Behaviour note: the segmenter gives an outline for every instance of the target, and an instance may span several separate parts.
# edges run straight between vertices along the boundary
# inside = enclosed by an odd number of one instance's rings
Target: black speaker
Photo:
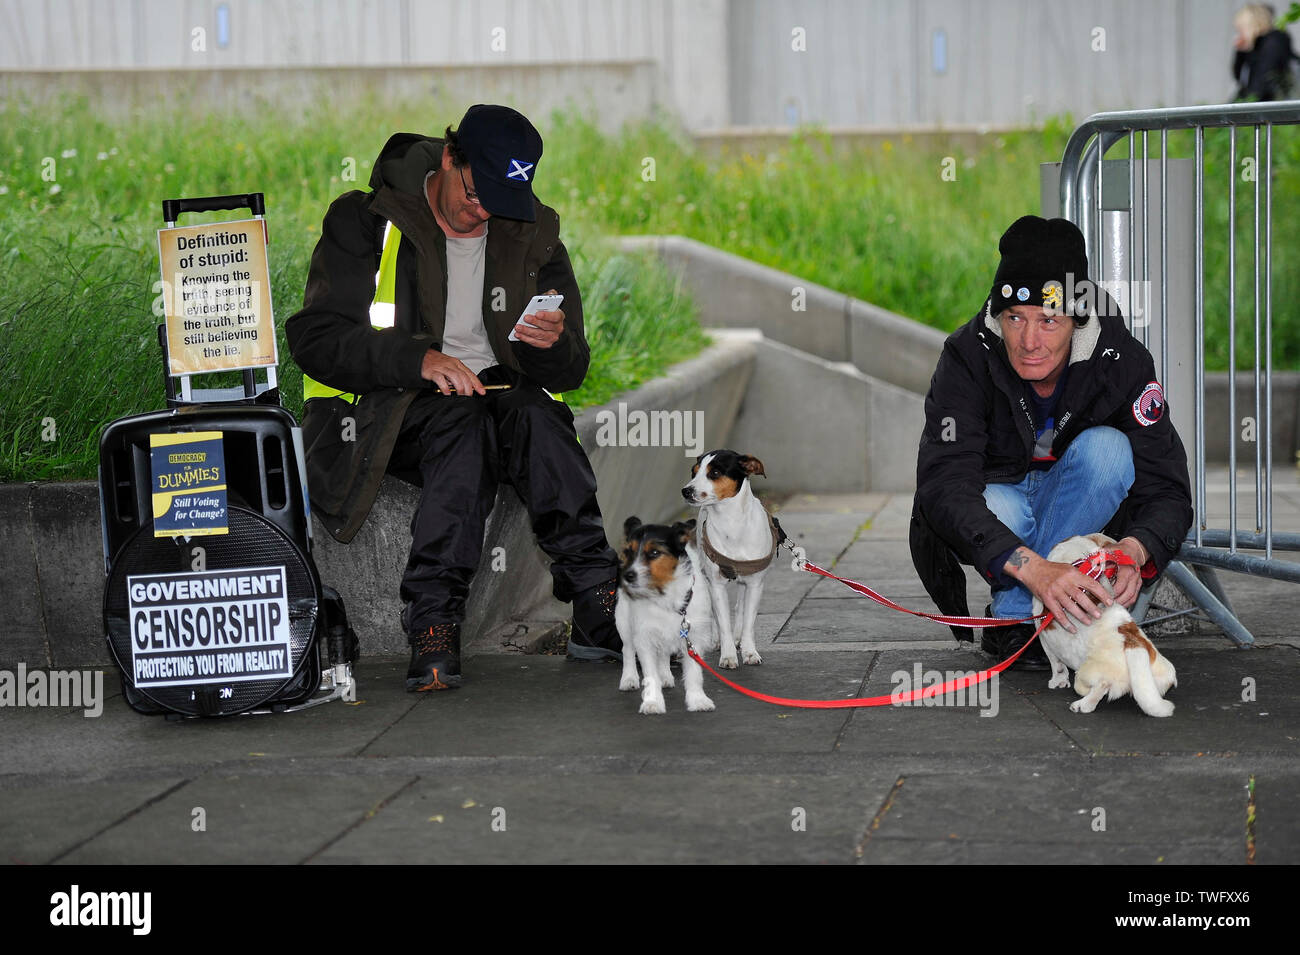
[[[320,635],[339,628],[338,613],[322,613],[323,589],[310,552],[309,512],[301,466],[301,442],[292,415],[276,405],[188,406],[121,419],[110,424],[101,435],[99,476],[106,577],[103,609],[106,640],[122,675],[127,702],[139,712],[220,717],[265,708],[279,710],[305,703],[321,687]],[[155,535],[150,436],[219,431],[226,472],[226,533],[185,537]],[[328,641],[332,652],[338,643],[351,658],[327,661],[330,665],[355,659],[355,636],[349,645],[341,638]]]

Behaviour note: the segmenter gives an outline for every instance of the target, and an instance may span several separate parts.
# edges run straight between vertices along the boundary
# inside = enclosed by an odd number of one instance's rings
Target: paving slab
[[[853,860],[855,846],[894,780],[883,774],[860,776],[655,776],[549,777],[532,780],[472,777],[449,780],[422,779],[313,860],[322,863],[516,863],[522,861],[565,864],[762,863],[844,864]]]
[[[58,860],[70,864],[292,864],[305,861],[414,781],[397,777],[350,776],[322,778],[312,775],[241,776],[215,773],[202,775],[100,834]]]
[[[336,702],[295,713],[233,717],[228,719],[167,721],[163,716],[144,716],[132,710],[118,693],[106,700],[101,717],[86,720],[76,710],[0,707],[0,739],[4,740],[3,772],[21,774],[83,773],[96,766],[106,772],[135,767],[141,768],[202,766],[256,755],[260,758],[289,758],[301,754],[344,756],[356,753],[419,701],[401,692],[396,672],[389,666],[365,661],[359,666],[357,704]],[[105,687],[118,686],[116,675],[108,674]],[[371,692],[382,685],[384,692]]]
[[[364,749],[364,756],[493,756],[511,754],[568,754],[788,752],[831,751],[846,716],[838,710],[802,710],[794,720],[786,710],[753,700],[726,689],[706,674],[706,690],[718,708],[711,712],[688,713],[680,686],[665,690],[667,714],[652,716],[639,714],[640,693],[618,691],[620,668],[614,665],[570,663],[561,658],[478,656],[465,662],[466,684],[460,691],[422,695],[418,705]],[[837,698],[856,695],[872,657],[871,653],[785,655],[775,662],[728,672],[729,678],[760,692],[789,697]]]
[[[809,599],[802,604],[779,636],[778,643],[793,642],[809,642],[925,640],[947,639],[956,646],[949,629],[926,619],[893,611],[836,584],[848,597]]]
[[[1042,714],[1022,690],[1026,682],[1014,671],[949,695],[907,704],[854,709],[836,747],[840,752],[914,755],[939,754],[958,756],[975,753],[1020,756],[1040,754],[1083,754],[1081,747]],[[930,686],[987,668],[989,660],[983,654],[954,646],[951,650],[893,650],[880,652],[862,694],[869,697],[888,696]]]
[[[0,778],[0,862],[11,865],[40,865],[55,861],[150,803],[162,797],[186,781],[182,776],[138,777],[102,782],[40,784],[10,776]]]
[[[1175,704],[1175,713],[1169,718],[1148,718],[1129,696],[1100,704],[1092,714],[1071,713],[1068,705],[1079,697],[1071,688],[1048,690],[1046,673],[1031,681],[1014,676],[1029,701],[1074,741],[1094,754],[1207,754],[1279,754],[1300,759],[1300,701],[1287,685],[1294,682],[1300,655],[1291,647],[1235,651],[1191,650],[1179,652],[1165,645],[1161,651],[1168,654],[1178,673],[1178,685],[1165,697]],[[1254,700],[1242,700],[1253,692]]]
[[[1084,715],[1068,711],[1073,691],[1046,689],[1047,674],[1010,671],[991,684],[930,706],[806,710],[751,700],[705,677],[715,712],[686,713],[681,688],[666,690],[667,715],[641,716],[638,694],[618,691],[619,667],[516,653],[497,646],[465,658],[465,688],[453,693],[405,694],[406,656],[365,655],[359,665],[358,699],[291,714],[176,723],[131,712],[109,672],[102,716],[86,720],[77,709],[0,707],[0,857],[14,863],[588,862],[1019,863],[1243,864],[1247,855],[1247,782],[1255,780],[1253,843],[1259,863],[1300,862],[1300,693],[1293,678],[1299,653],[1295,586],[1225,573],[1221,577],[1261,645],[1237,651],[1210,627],[1155,640],[1179,671],[1172,719],[1151,719],[1127,697]],[[887,694],[916,682],[983,669],[993,661],[940,625],[882,608],[834,583],[790,570],[785,554],[767,579],[756,630],[765,663],[725,674],[744,685],[775,696],[827,700]],[[912,572],[906,542],[911,495],[794,495],[781,502],[782,522],[805,540],[811,556],[919,610],[932,607]],[[982,612],[988,590],[972,570],[966,575],[972,611]],[[1096,808],[1106,811],[1106,829],[1093,830]],[[203,808],[206,831],[194,831],[195,808]]]
[[[1103,771],[1087,766],[979,774],[925,773],[904,777],[897,785],[861,856],[865,862],[974,862],[1243,864],[1246,860],[1246,772],[1229,766],[1210,773],[1168,778],[1153,792],[1145,767],[1108,763]]]

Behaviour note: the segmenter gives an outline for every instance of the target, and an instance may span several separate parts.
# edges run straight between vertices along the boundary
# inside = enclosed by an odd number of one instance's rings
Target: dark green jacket
[[[369,194],[354,190],[334,200],[324,220],[321,237],[313,253],[302,309],[287,320],[286,333],[292,355],[304,372],[323,384],[362,396],[356,405],[334,398],[308,401],[303,423],[312,509],[335,538],[345,543],[353,539],[372,507],[410,402],[427,384],[419,375],[425,352],[442,345],[447,280],[445,237],[425,199],[424,179],[441,161],[443,141],[401,132],[389,139],[372,171]],[[482,309],[489,341],[499,363],[527,375],[550,391],[569,391],[581,385],[589,365],[589,350],[583,331],[581,298],[567,252],[559,237],[559,216],[554,210],[536,201],[534,223],[494,217],[489,221]],[[552,349],[541,349],[507,338],[532,295],[553,288],[564,295],[565,330]],[[401,232],[394,327],[373,329],[369,315],[387,220]]]

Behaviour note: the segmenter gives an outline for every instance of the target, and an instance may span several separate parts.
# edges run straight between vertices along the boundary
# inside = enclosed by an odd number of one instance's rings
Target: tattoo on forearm
[[[1017,548],[1008,559],[1007,563],[1016,568],[1020,568],[1029,562],[1029,556],[1027,552],[1024,548]]]

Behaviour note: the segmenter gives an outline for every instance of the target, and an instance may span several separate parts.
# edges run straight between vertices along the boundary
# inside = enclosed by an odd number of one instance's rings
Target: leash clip
[[[806,570],[807,562],[807,556],[806,551],[802,546],[796,545],[791,543],[791,539],[787,536],[782,540],[782,544],[789,550],[792,555],[791,569],[797,572]]]

